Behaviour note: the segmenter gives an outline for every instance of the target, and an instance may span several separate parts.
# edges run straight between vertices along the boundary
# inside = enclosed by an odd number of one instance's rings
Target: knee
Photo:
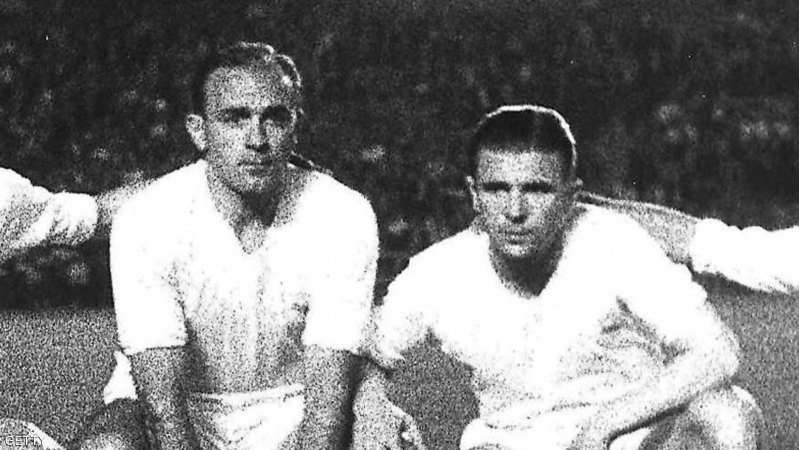
[[[122,434],[116,433],[102,433],[84,440],[76,446],[76,450],[143,450],[136,443],[124,438]]]
[[[691,403],[688,412],[692,422],[699,428],[699,432],[708,447],[715,450],[753,450],[759,448],[759,441],[764,423],[763,415],[755,400],[749,392],[737,386],[712,391],[704,394]]]

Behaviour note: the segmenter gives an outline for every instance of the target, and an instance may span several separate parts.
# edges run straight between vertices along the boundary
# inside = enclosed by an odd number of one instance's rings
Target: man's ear
[[[466,176],[465,180],[468,187],[471,205],[474,215],[471,226],[478,230],[483,229],[484,223],[482,213],[482,206],[479,200],[477,190],[477,183],[472,176]]]
[[[476,182],[472,176],[466,176],[465,180],[467,184],[473,209],[477,210],[478,206],[477,186]]]
[[[570,197],[576,200],[577,195],[583,188],[584,182],[579,178],[575,177],[569,184],[568,191]]]
[[[202,116],[195,114],[190,114],[186,117],[185,124],[186,129],[195,145],[200,152],[204,152],[206,144],[205,140],[204,119]]]

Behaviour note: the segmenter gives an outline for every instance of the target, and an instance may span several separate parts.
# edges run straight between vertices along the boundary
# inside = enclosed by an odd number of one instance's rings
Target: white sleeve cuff
[[[689,247],[689,256],[691,261],[691,265],[694,271],[705,274],[718,274],[718,269],[714,263],[720,259],[726,253],[725,248],[729,244],[725,236],[729,234],[728,230],[729,226],[719,220],[713,219],[703,219],[696,224],[694,234]]]
[[[82,243],[93,236],[98,222],[98,207],[94,197],[84,194],[60,193],[53,196],[54,213],[54,220],[52,228],[50,241],[55,244],[76,245]]]

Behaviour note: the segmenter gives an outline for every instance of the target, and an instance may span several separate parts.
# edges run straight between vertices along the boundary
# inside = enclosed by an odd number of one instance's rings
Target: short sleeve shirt
[[[369,343],[371,354],[387,366],[398,362],[407,349],[432,335],[446,352],[473,369],[472,385],[479,401],[481,416],[488,417],[523,402],[542,412],[575,405],[596,404],[624,395],[665,364],[669,348],[705,338],[702,330],[719,321],[706,302],[705,291],[692,281],[690,271],[672,263],[642,228],[624,216],[587,206],[568,235],[558,267],[541,294],[532,298],[523,298],[504,287],[490,263],[488,236],[470,228],[435,245],[412,258],[407,269],[391,284],[384,304],[376,314],[374,339]]]
[[[296,169],[273,224],[260,247],[251,253],[244,252],[234,232],[214,206],[206,179],[206,163],[201,161],[166,176],[135,197],[122,209],[111,233],[111,272],[120,343],[126,355],[156,348],[185,347],[195,363],[196,377],[203,380],[204,390],[223,392],[257,388],[260,381],[297,364],[305,346],[315,345],[330,349],[357,352],[371,307],[378,249],[376,220],[370,205],[363,197],[324,174]]]

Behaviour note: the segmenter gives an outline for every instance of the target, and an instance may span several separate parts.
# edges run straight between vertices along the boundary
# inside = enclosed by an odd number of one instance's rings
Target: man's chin
[[[253,183],[249,184],[240,191],[240,194],[246,197],[267,197],[277,195],[280,189],[277,183]]]
[[[242,177],[240,184],[239,182],[241,192],[253,195],[258,195],[269,194],[280,190],[282,183],[281,174],[276,171],[259,176],[255,176],[248,174],[249,176]]]
[[[539,253],[537,248],[528,244],[505,243],[499,247],[499,253],[505,258],[511,260],[527,260],[535,257]]]

